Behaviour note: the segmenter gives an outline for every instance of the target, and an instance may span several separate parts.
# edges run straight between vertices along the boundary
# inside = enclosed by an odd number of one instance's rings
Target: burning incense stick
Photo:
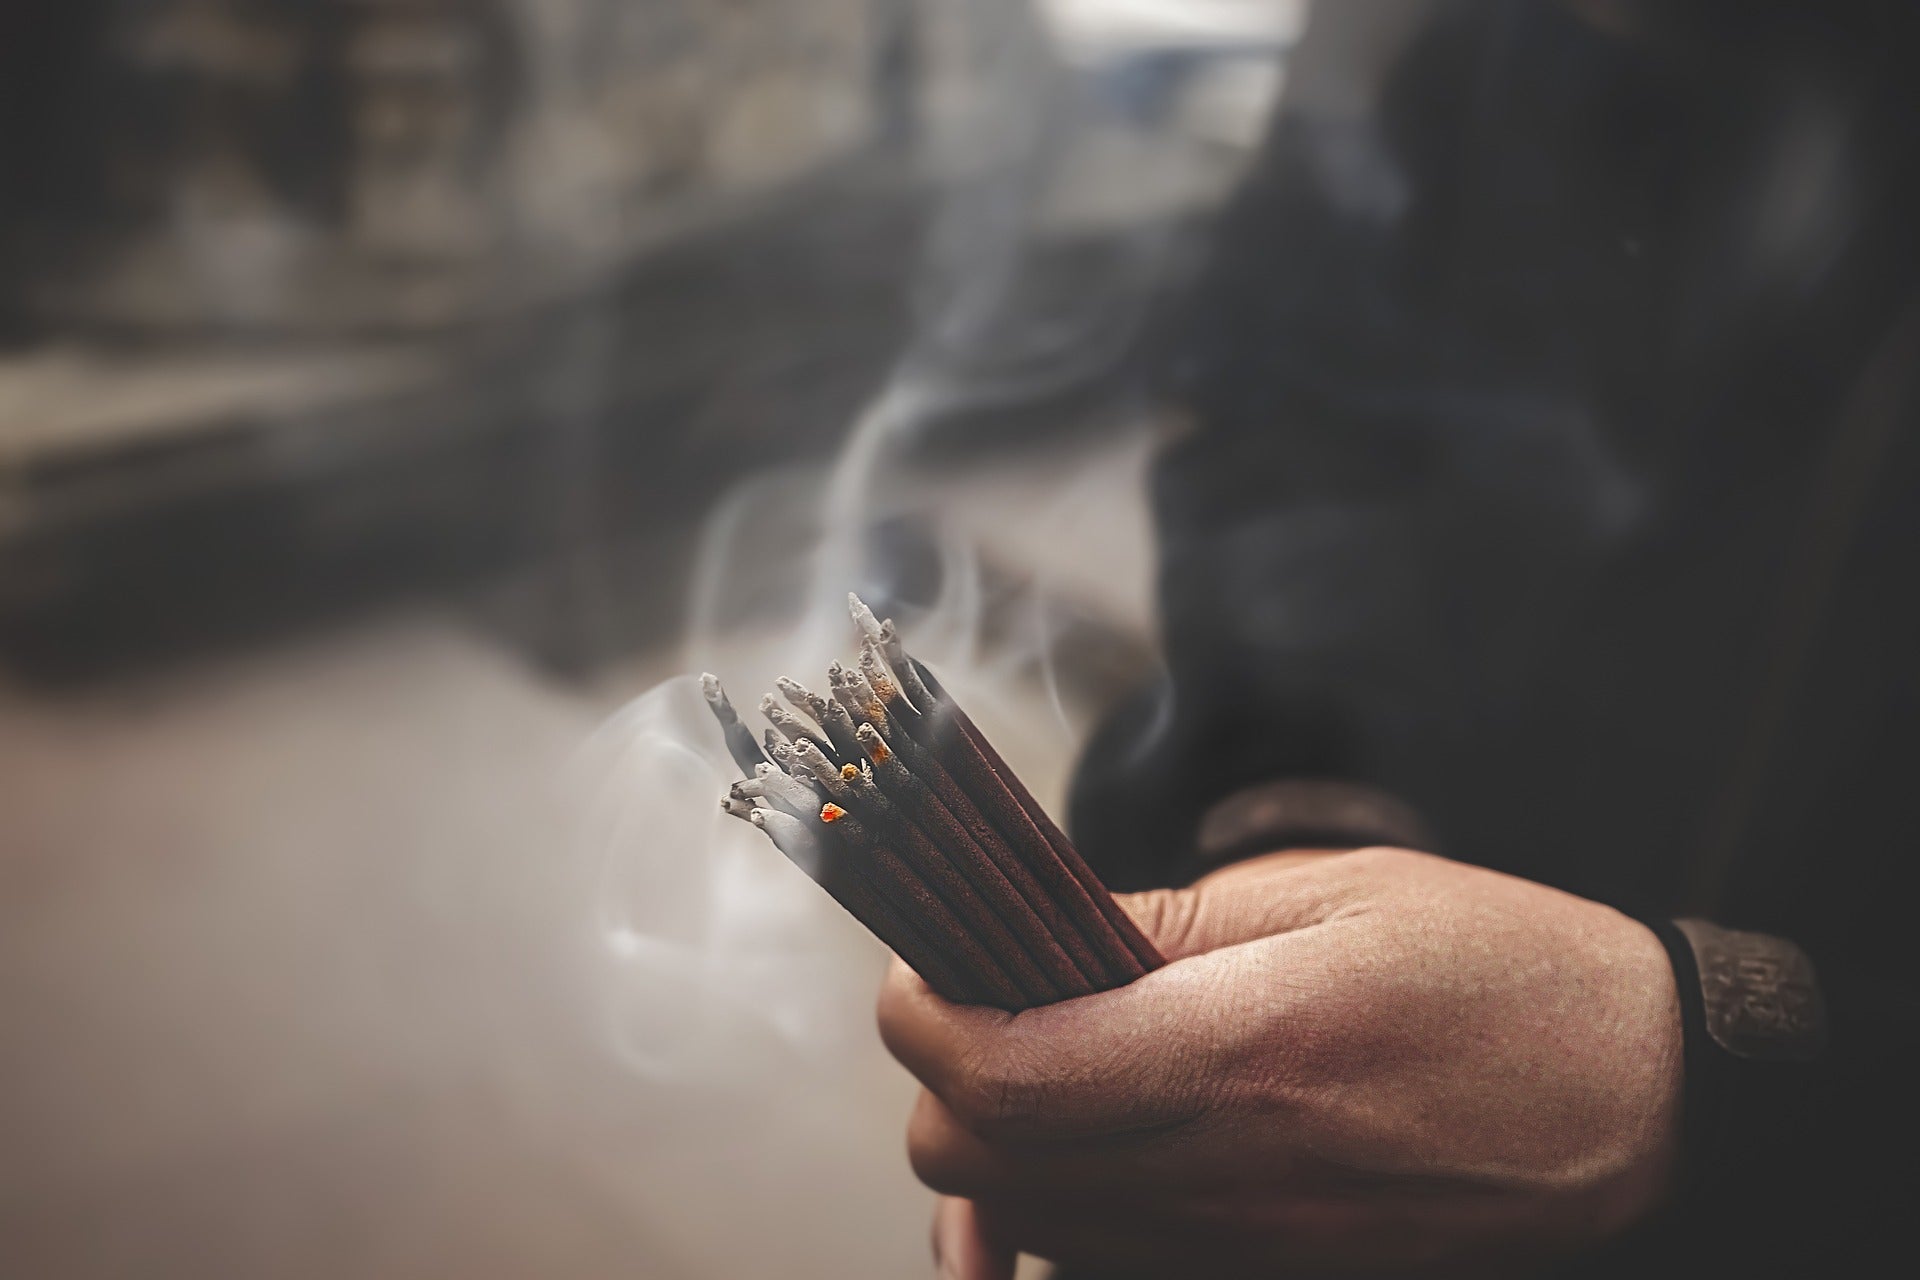
[[[826,739],[785,708],[781,706],[772,693],[763,696],[759,709],[769,722],[788,742],[796,744],[810,742],[824,750],[830,749]]]
[[[1044,970],[1059,999],[1096,991],[1096,973],[1081,968],[1069,947],[1069,940],[1049,926],[1046,915],[1015,881],[1025,870],[1002,850],[997,858],[974,839],[922,780],[910,773],[869,724],[861,725],[857,734],[885,794],[961,871],[1013,931]]]
[[[1072,958],[1076,968],[1097,990],[1119,985],[1137,975],[1126,964],[1115,965],[1106,960],[1098,944],[1105,931],[1097,926],[1090,929],[1074,922],[1058,891],[1043,883],[1051,850],[1042,853],[1037,831],[1022,850],[987,817],[934,753],[921,745],[909,731],[896,733],[891,752],[901,764],[901,786],[920,786],[929,790],[963,833],[1000,868],[1019,895]],[[924,716],[917,723],[923,732],[929,722]],[[1081,911],[1082,917],[1092,914],[1091,906]],[[1034,858],[1044,860],[1037,869]],[[1062,878],[1056,874],[1049,877],[1057,882]]]
[[[1053,851],[1060,866],[1079,887],[1077,895],[1063,884],[1060,891],[1069,898],[1091,904],[1125,945],[1139,967],[1136,976],[1166,963],[1129,914],[1116,902],[1065,835],[961,709],[945,693],[931,673],[911,658],[905,659],[944,713],[951,716],[966,747],[953,755],[980,784],[982,793],[998,796],[1003,792],[1010,799],[1012,810],[1035,825]],[[1035,859],[1036,867],[1048,865],[1044,859]]]
[[[834,897],[859,921],[883,940],[936,989],[949,998],[966,1003],[986,1003],[993,997],[986,985],[956,969],[940,946],[929,939],[925,930],[911,923],[911,918],[888,904],[866,878],[846,868],[833,868],[822,844],[801,820],[774,809],[753,809],[750,818],[796,865],[828,886]]]
[[[987,740],[927,670],[906,654],[891,620],[879,620],[854,596],[849,604],[862,640],[857,666],[831,665],[827,698],[783,677],[777,684],[792,712],[768,695],[760,705],[771,724],[763,747],[741,721],[714,676],[702,677],[703,691],[725,734],[729,751],[749,778],[734,785],[722,802],[727,813],[748,819],[948,999],[1017,1009],[1088,994],[1129,982],[1165,962]]]
[[[700,680],[703,695],[722,727],[729,752],[743,772],[751,774],[755,765],[765,758],[751,730],[745,727],[728,698],[717,676],[707,673],[701,675]]]

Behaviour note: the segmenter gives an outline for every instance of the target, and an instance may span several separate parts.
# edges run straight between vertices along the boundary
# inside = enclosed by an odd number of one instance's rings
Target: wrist
[[[1674,1201],[1681,1176],[1684,1141],[1685,1040],[1683,1003],[1673,968],[1660,937],[1645,924],[1605,909],[1621,926],[1621,947],[1607,968],[1618,979],[1616,1013],[1632,1012],[1612,1039],[1616,1050],[1614,1077],[1624,1096],[1639,1100],[1622,1112],[1615,1158],[1591,1190],[1583,1214],[1589,1242],[1622,1238],[1663,1212]]]

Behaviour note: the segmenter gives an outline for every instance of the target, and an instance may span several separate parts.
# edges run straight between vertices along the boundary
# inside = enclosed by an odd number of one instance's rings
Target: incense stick
[[[830,866],[831,858],[801,820],[776,810],[752,809],[749,820],[764,831],[775,844],[797,866],[832,886],[832,897],[919,973],[934,989],[953,1001],[968,1003],[988,1003],[993,996],[986,986],[953,965],[939,945],[927,937],[926,931],[888,903],[864,876]]]
[[[905,771],[869,724],[860,726],[859,734],[885,790],[864,777],[851,785],[863,798],[868,790],[896,815],[896,821],[917,834],[935,856],[957,869],[1041,973],[1054,1000],[1091,993],[1096,988],[1075,964],[1071,956],[1009,879],[1002,867],[973,841],[925,786]]]
[[[1011,799],[1011,810],[1034,824],[1078,887],[1079,893],[1066,893],[1070,900],[1090,903],[1122,941],[1142,972],[1165,965],[1165,960],[1132,919],[1104,887],[1070,841],[966,715],[925,668],[909,657],[907,661],[944,713],[950,717],[965,748],[951,757],[978,779],[982,791],[997,798],[1003,793]]]
[[[726,694],[717,676],[704,672],[700,678],[702,693],[722,727],[729,753],[744,773],[751,773],[755,765],[765,758],[752,732],[744,726]]]
[[[702,677],[703,692],[723,730],[729,752],[749,778],[734,784],[721,804],[730,815],[747,818],[948,999],[1019,1009],[1118,987],[1165,962],[987,740],[928,670],[906,653],[892,621],[877,619],[855,595],[849,606],[860,636],[857,665],[831,664],[826,698],[783,676],[777,683],[792,712],[768,695],[759,706],[771,725],[762,745],[742,723],[715,677]]]

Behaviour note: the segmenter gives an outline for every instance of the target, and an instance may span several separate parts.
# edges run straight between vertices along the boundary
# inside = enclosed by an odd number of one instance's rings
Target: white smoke
[[[934,147],[955,176],[954,193],[929,239],[915,342],[857,420],[830,468],[762,473],[744,478],[707,523],[694,564],[684,667],[718,671],[745,717],[780,674],[819,688],[827,664],[854,651],[845,593],[866,589],[873,529],[906,518],[924,533],[937,593],[900,619],[909,648],[934,667],[1042,798],[1056,797],[1093,710],[1071,690],[1083,674],[1055,661],[1059,638],[1094,616],[1135,643],[1134,661],[1150,661],[1150,545],[1141,486],[1157,427],[1140,414],[1122,415],[1094,441],[993,471],[986,481],[919,463],[919,448],[965,413],[1019,402],[1099,376],[1125,354],[1175,243],[1164,209],[1107,235],[1084,296],[1034,312],[1025,288],[1035,247],[1051,223],[1079,218],[1098,200],[1061,191],[1063,176],[1085,183],[1087,150],[1113,144],[1111,123],[1090,105],[1084,65],[1073,73],[1025,0],[960,5],[979,83],[960,125]],[[761,1180],[735,1187],[716,1221],[759,1218],[758,1187],[883,1186],[885,1203],[848,1197],[814,1208],[819,1265],[788,1255],[783,1273],[900,1274],[923,1266],[921,1203],[899,1148],[910,1083],[882,1054],[870,1010],[886,952],[753,828],[720,812],[719,797],[737,773],[691,675],[650,689],[608,722],[583,754],[594,937],[610,1045],[643,1086],[673,1097],[701,1142],[752,1149]],[[679,1242],[688,1254],[720,1258],[729,1246],[707,1239]],[[1184,197],[1203,201],[1225,184],[1216,179]],[[677,1156],[662,1146],[663,1177]]]

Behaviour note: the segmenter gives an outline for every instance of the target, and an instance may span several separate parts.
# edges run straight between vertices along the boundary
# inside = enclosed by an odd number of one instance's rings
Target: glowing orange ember
[[[845,811],[835,804],[830,802],[823,805],[820,816],[823,823],[832,823],[846,816]]]

